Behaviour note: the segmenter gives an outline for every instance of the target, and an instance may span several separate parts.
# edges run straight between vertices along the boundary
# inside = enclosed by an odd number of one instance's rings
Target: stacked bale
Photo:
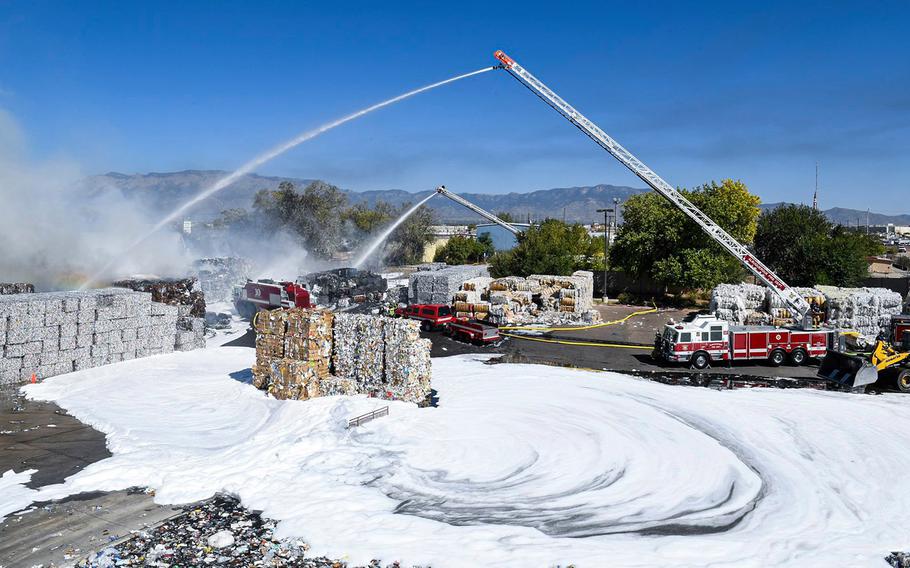
[[[205,347],[205,297],[202,292],[196,289],[198,282],[194,277],[183,279],[128,279],[115,282],[114,286],[151,294],[152,301],[156,303],[175,307],[177,311],[177,332],[175,346],[176,351],[188,351]],[[170,311],[159,307],[153,307],[157,312]]]
[[[490,277],[475,277],[464,282],[461,287],[461,290],[455,293],[454,298],[454,308],[456,317],[462,318],[479,319],[486,319],[490,311],[489,292],[489,287],[493,279]]]
[[[83,291],[9,295],[0,298],[0,383],[14,383],[28,381],[34,373],[38,379],[131,359],[175,351],[179,341],[178,308],[152,302],[150,294],[118,288]]]
[[[750,320],[755,321],[757,312],[762,312],[765,300],[765,288],[757,285],[743,283],[741,284],[721,284],[715,287],[712,293],[710,308],[717,318],[736,324],[743,324]]]
[[[419,338],[419,322],[345,313],[333,314],[325,310],[277,310],[260,313],[255,320],[257,356],[253,372],[253,385],[280,399],[306,399],[321,396],[360,394],[420,403],[425,402],[430,394],[430,341]]]
[[[420,326],[418,321],[403,319],[383,319],[383,326],[385,353],[385,381],[384,386],[387,396],[394,399],[418,403],[425,401],[430,393],[431,368],[430,353],[430,341],[419,337]]]
[[[853,329],[870,338],[874,338],[882,332],[887,332],[891,323],[891,316],[900,314],[902,309],[902,300],[901,295],[890,290],[879,288],[840,288],[828,286],[818,286],[819,290],[823,293],[827,300],[828,312],[828,323],[835,326],[848,329]]]
[[[549,303],[555,309],[561,312],[574,313],[578,314],[583,313],[593,308],[593,290],[594,286],[593,273],[586,271],[575,271],[572,276],[530,275],[527,280],[537,282],[537,288],[540,292],[542,302]]]
[[[340,313],[335,316],[335,324],[333,333],[334,347],[332,362],[337,376],[354,380],[367,391],[380,390],[383,379],[383,319],[369,315]]]
[[[285,340],[287,328],[287,310],[277,309],[270,311],[265,311],[257,313],[253,321],[253,326],[256,332],[256,361],[252,369],[254,387],[264,389],[269,388],[272,381],[272,363],[284,358]]]
[[[306,399],[323,395],[322,381],[329,378],[332,347],[332,331],[333,313],[323,310],[301,309],[278,309],[257,314],[254,325],[256,332],[256,362],[253,368],[253,385],[267,391],[277,399]]]
[[[452,302],[456,292],[460,290],[465,281],[478,277],[489,277],[488,267],[484,265],[463,265],[461,266],[452,266],[435,270],[420,270],[412,274],[409,279],[409,302],[415,304],[448,304]]]
[[[489,319],[498,323],[543,323],[550,324],[593,323],[600,320],[599,312],[593,309],[593,273],[586,271],[578,271],[569,276],[547,275],[531,275],[526,278],[511,276],[493,280],[489,285]]]

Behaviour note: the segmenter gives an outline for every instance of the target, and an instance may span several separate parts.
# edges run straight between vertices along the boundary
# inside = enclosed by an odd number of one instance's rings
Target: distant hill
[[[463,197],[485,209],[495,213],[506,211],[521,220],[564,217],[569,221],[588,223],[603,218],[595,209],[613,206],[614,197],[623,201],[646,189],[601,184],[592,186],[546,189],[522,193],[494,194],[460,193]],[[178,172],[135,174],[109,173],[90,177],[85,182],[85,190],[92,192],[106,188],[117,188],[128,198],[136,200],[151,209],[156,214],[165,214],[188,200],[200,191],[210,186],[229,172],[215,170],[188,170]],[[189,215],[194,220],[209,220],[228,208],[250,208],[255,191],[266,188],[275,189],[281,181],[290,181],[301,189],[314,180],[309,179],[266,176],[249,174],[197,206]],[[430,192],[412,193],[397,189],[359,191],[346,191],[351,203],[364,202],[371,205],[381,200],[396,206],[422,199]],[[430,200],[427,205],[436,212],[439,222],[457,224],[475,223],[483,220],[462,206],[441,197]],[[847,225],[866,224],[866,211],[831,207],[823,212],[834,222]],[[869,223],[875,225],[891,223],[898,225],[910,225],[910,214],[888,215],[870,212]],[[761,204],[763,211],[779,207],[782,203]]]
[[[548,189],[523,193],[493,194],[459,193],[465,198],[483,208],[495,213],[505,211],[520,219],[554,217],[576,222],[591,222],[603,217],[595,209],[613,206],[613,197],[623,200],[646,189],[601,184],[594,186]],[[208,170],[189,170],[169,173],[127,174],[113,172],[88,178],[85,182],[85,189],[91,193],[106,188],[117,188],[128,198],[138,201],[157,213],[163,214],[177,207],[224,176],[228,172]],[[281,181],[290,181],[301,189],[313,181],[308,179],[263,176],[250,173],[194,208],[189,216],[194,219],[209,220],[228,208],[250,208],[254,194],[264,188],[275,189]],[[426,196],[429,192],[412,193],[395,189],[357,192],[347,191],[351,203],[364,202],[372,205],[381,200],[397,206],[409,202],[413,203]],[[445,223],[476,223],[482,219],[462,206],[442,197],[436,197],[426,204],[436,212],[438,220]]]
[[[828,219],[835,223],[848,226],[854,226],[858,223],[865,226],[866,222],[867,211],[836,207],[821,211]],[[868,219],[869,225],[883,225],[892,224],[902,226],[910,226],[910,214],[896,214],[892,215],[870,212]],[[777,203],[763,204],[760,207],[764,210],[771,210],[786,204],[782,202]]]

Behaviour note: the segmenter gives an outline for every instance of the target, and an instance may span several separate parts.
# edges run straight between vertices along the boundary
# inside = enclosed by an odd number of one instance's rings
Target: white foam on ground
[[[726,391],[669,386],[617,375],[529,365],[486,365],[469,357],[434,359],[434,385],[441,399],[439,408],[420,409],[405,403],[391,403],[390,416],[347,431],[345,420],[387,403],[360,397],[330,397],[303,402],[272,400],[241,380],[254,357],[251,349],[224,347],[141,359],[49,379],[25,389],[31,398],[55,401],[79,419],[106,433],[112,457],[92,464],[60,485],[45,487],[31,497],[41,501],[82,491],[151,486],[159,503],[181,503],[207,498],[219,490],[234,493],[248,506],[280,521],[279,535],[301,537],[312,545],[311,552],[365,563],[371,558],[437,566],[542,566],[573,563],[583,566],[817,566],[880,566],[887,551],[910,548],[907,526],[910,492],[899,489],[910,466],[910,398],[898,395],[868,396],[810,391],[752,390]]]
[[[25,508],[35,500],[36,491],[25,486],[30,480],[31,476],[38,471],[33,469],[20,472],[16,472],[12,470],[7,470],[0,478],[0,520],[12,513]]]

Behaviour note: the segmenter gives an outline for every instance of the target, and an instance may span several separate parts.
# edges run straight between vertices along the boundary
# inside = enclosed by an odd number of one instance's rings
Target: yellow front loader
[[[851,353],[833,350],[828,351],[819,368],[818,376],[838,383],[846,387],[855,389],[878,382],[893,374],[895,387],[901,392],[910,393],[910,352],[900,352],[887,342],[879,340],[870,353]]]

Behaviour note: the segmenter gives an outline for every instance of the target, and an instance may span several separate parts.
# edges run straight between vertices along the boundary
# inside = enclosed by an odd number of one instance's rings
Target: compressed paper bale
[[[257,313],[254,319],[255,324],[255,328],[258,333],[273,335],[283,337],[286,332],[286,325],[287,311],[279,308],[274,310],[261,312]]]
[[[383,373],[383,318],[365,315],[340,313],[336,314],[333,335],[333,351],[332,362],[336,376],[353,380],[367,390],[382,382]]]
[[[386,320],[384,328],[385,366],[385,390],[394,398],[415,402],[425,399],[430,391],[431,366],[430,361],[430,341],[420,338],[419,323],[413,320]]]
[[[359,393],[357,383],[351,380],[337,377],[331,377],[320,381],[319,385],[322,396],[353,395]]]

